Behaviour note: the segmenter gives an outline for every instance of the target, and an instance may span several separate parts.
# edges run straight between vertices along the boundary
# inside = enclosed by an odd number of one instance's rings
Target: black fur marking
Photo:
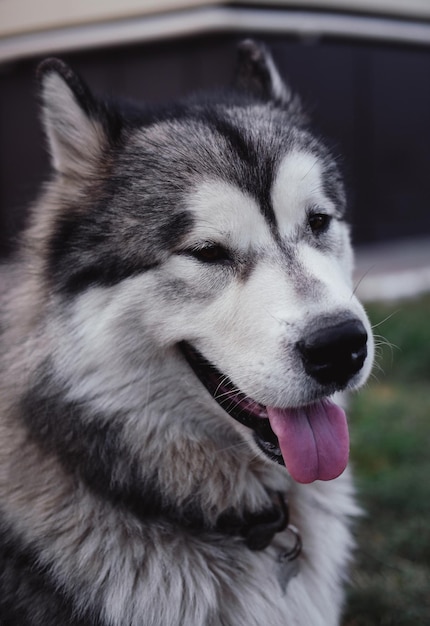
[[[242,167],[232,167],[232,171],[236,174],[234,181],[240,188],[249,193],[259,202],[260,208],[264,217],[272,228],[276,226],[276,218],[271,199],[271,190],[273,179],[274,166],[276,159],[276,154],[272,154],[263,159],[263,155],[258,153],[258,148],[246,138],[239,128],[227,120],[219,117],[212,120],[212,123],[219,134],[223,136],[237,156]]]
[[[63,283],[64,289],[62,290],[70,295],[73,295],[84,291],[91,286],[96,286],[111,287],[126,279],[156,268],[159,265],[156,263],[139,266],[128,265],[120,259],[111,256],[110,258],[93,265],[75,271]]]
[[[109,423],[104,422],[96,413],[86,415],[86,408],[84,404],[71,402],[64,399],[65,390],[54,383],[49,360],[40,368],[35,384],[21,400],[22,416],[32,436],[46,452],[57,455],[66,470],[75,474],[91,487],[93,491],[116,502],[120,500],[131,500],[134,489],[150,514],[158,511],[160,505],[151,488],[143,485],[143,479],[139,478],[137,466],[127,455],[122,442],[121,420],[113,418]],[[113,475],[124,478],[113,480]]]
[[[64,390],[55,386],[50,365],[47,361],[40,371],[36,382],[21,402],[21,414],[32,436],[45,451],[56,455],[66,470],[85,482],[92,491],[116,506],[123,506],[145,523],[160,519],[180,526],[194,533],[209,532],[243,536],[250,549],[257,550],[265,548],[276,533],[283,529],[282,515],[275,506],[266,511],[240,513],[231,511],[222,515],[215,526],[211,525],[197,502],[191,499],[178,507],[164,497],[154,471],[153,476],[143,477],[139,463],[131,458],[124,446],[121,425],[121,417],[112,416],[109,422],[94,414],[86,417],[84,405],[64,400]]]
[[[100,616],[78,613],[73,605],[73,599],[69,597],[55,584],[46,568],[40,564],[36,548],[25,544],[0,518],[0,626],[105,626]]]
[[[117,211],[110,207],[111,198],[106,198],[87,213],[83,215],[71,207],[58,217],[57,227],[48,243],[47,274],[53,277],[53,288],[70,295],[74,295],[93,285],[110,287],[127,278],[155,269],[161,263],[160,252],[156,258],[156,247],[166,256],[169,249],[179,242],[192,226],[192,216],[186,212],[175,213],[160,221],[156,226],[152,223],[154,218],[145,214],[145,210],[140,207],[117,207]],[[148,230],[155,242],[149,243]]]

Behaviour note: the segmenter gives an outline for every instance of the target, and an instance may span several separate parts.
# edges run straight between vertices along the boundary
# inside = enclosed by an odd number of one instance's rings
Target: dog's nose
[[[361,321],[356,318],[351,318],[332,325],[323,325],[311,330],[305,339],[298,342],[297,346],[301,356],[306,373],[313,377],[319,383],[325,385],[336,385],[338,389],[343,388],[347,383],[362,367],[367,355],[367,333]]]

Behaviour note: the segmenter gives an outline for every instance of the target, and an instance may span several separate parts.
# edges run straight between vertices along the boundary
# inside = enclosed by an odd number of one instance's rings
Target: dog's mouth
[[[264,406],[242,393],[227,376],[223,374],[202,355],[187,342],[181,342],[180,347],[183,355],[195,374],[220,406],[234,419],[253,431],[255,440],[260,449],[273,461],[285,465],[293,478],[299,483],[308,483],[318,480],[330,480],[340,475],[347,465],[349,454],[349,438],[345,412],[326,397],[306,406],[283,408]]]

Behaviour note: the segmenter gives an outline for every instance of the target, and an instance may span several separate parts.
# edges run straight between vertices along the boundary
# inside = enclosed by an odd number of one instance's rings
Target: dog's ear
[[[105,112],[102,105],[97,101],[83,81],[64,63],[57,59],[46,59],[38,68],[38,76],[42,106],[42,116],[54,168],[60,173],[72,176],[83,176],[93,169],[93,165],[98,161],[108,142],[106,127]]]
[[[270,53],[264,44],[250,39],[241,42],[238,47],[238,59],[236,71],[236,86],[250,92],[263,100],[274,101],[280,104],[288,104],[292,100],[293,96],[290,90],[281,77]]]

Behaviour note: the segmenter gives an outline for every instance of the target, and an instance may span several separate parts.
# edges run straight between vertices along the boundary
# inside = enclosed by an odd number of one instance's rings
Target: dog
[[[153,109],[131,103],[100,100],[64,62],[48,58],[38,69],[42,115],[53,171],[33,208],[18,254],[8,268],[1,309],[0,478],[0,623],[4,626],[327,626],[339,624],[343,603],[343,589],[353,548],[351,521],[358,512],[348,464],[349,440],[345,414],[332,396],[362,386],[371,371],[373,356],[372,331],[365,313],[354,294],[351,276],[353,262],[346,215],[345,191],[338,165],[325,144],[313,134],[299,98],[282,79],[269,51],[261,44],[247,39],[239,45],[236,77],[232,89],[190,97],[172,105]]]

